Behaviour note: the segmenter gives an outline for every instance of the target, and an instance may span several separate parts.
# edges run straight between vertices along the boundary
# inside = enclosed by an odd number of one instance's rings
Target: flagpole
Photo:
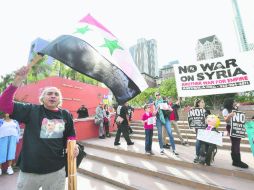
[[[68,170],[68,190],[77,190],[77,176],[76,159],[74,154],[74,150],[76,145],[76,140],[68,140],[67,145],[67,154]]]
[[[43,56],[39,54],[36,54],[34,57],[28,64],[29,69],[30,69],[43,58]]]

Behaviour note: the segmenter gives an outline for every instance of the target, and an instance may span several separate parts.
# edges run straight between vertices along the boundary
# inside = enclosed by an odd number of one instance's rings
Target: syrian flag
[[[108,87],[110,88],[116,98],[117,102],[121,104],[133,98],[148,87],[147,84],[133,61],[128,49],[124,48],[123,44],[107,29],[89,14],[87,16],[80,20],[76,29],[71,35],[61,35],[42,50],[40,53],[51,56],[79,72],[104,83]]]

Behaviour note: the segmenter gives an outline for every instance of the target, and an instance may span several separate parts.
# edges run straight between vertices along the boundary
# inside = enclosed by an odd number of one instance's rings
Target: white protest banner
[[[174,67],[175,77],[177,88],[178,96],[182,97],[199,96],[216,94],[220,94],[241,92],[250,91],[254,90],[254,52],[245,52],[235,56],[231,56],[223,57],[202,61],[192,64],[175,64]]]
[[[205,118],[205,109],[199,108],[193,108],[189,110],[188,115],[188,123],[190,128],[195,128],[199,129],[204,128],[206,127]]]
[[[156,123],[156,117],[150,117],[149,119],[148,117],[147,124],[149,125],[153,125],[151,124],[155,125]]]
[[[198,131],[197,138],[199,140],[210,143],[215,144],[219,146],[222,146],[222,133],[214,131],[207,130],[203,129],[199,129]]]
[[[240,138],[244,138],[246,135],[246,129],[244,128],[245,120],[245,113],[239,111],[235,111],[235,115],[231,118],[231,125],[230,136],[233,137]]]

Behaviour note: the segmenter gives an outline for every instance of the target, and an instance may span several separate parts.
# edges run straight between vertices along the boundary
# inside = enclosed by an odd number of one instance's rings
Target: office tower
[[[222,45],[218,38],[214,35],[207,37],[198,40],[196,48],[197,60],[199,61],[209,59],[218,58],[216,57],[221,57],[224,55],[223,52]]]
[[[238,40],[239,44],[240,48],[239,46],[241,52],[244,51],[248,51],[248,44],[244,29],[241,17],[240,12],[238,5],[237,0],[232,0],[232,4],[235,18],[234,17],[234,22],[236,30]]]
[[[157,44],[156,40],[153,39],[149,40],[143,38],[137,40],[137,44],[131,47],[130,50],[129,50],[135,63],[137,66],[140,72],[143,73],[150,75],[152,77],[157,77],[159,73],[158,74],[158,69],[157,50]]]

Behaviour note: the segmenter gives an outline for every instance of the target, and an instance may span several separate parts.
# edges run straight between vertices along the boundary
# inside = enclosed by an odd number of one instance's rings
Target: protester
[[[164,154],[163,144],[162,133],[162,128],[165,127],[168,135],[170,139],[170,142],[173,150],[173,154],[176,155],[180,155],[176,152],[174,139],[170,125],[169,119],[168,117],[164,117],[163,111],[164,110],[160,109],[160,103],[161,105],[163,103],[163,99],[161,97],[159,92],[156,92],[155,94],[156,98],[155,105],[155,109],[159,111],[157,112],[156,117],[156,125],[158,132],[158,136],[160,148],[160,154]]]
[[[128,105],[128,109],[129,121],[133,120],[132,119],[133,113],[134,112],[134,108],[130,105]],[[131,129],[131,125],[129,125],[128,128],[129,134],[132,134],[133,132],[132,127]]]
[[[153,104],[154,102],[153,96],[151,95],[150,95],[148,100],[148,104]]]
[[[3,93],[0,98],[0,110],[11,115],[11,118],[23,123],[26,125],[24,132],[22,149],[17,164],[20,168],[20,171],[17,184],[17,190],[37,190],[41,187],[44,189],[65,190],[65,167],[66,161],[65,152],[67,140],[75,139],[75,131],[73,125],[73,121],[70,113],[66,110],[58,108],[62,105],[62,96],[60,90],[55,87],[48,87],[44,89],[39,98],[41,105],[25,103],[14,102],[13,98],[17,88],[21,85],[23,80],[25,80],[30,69],[29,65],[20,69],[15,73],[15,77],[13,82]],[[56,138],[50,137],[42,138],[42,135],[46,132],[46,128],[42,127],[43,123],[49,121],[54,121],[55,129],[58,133],[58,137]],[[78,146],[75,147],[74,155],[78,156]]]
[[[170,122],[171,126],[173,126],[175,131],[176,131],[177,134],[179,139],[180,139],[182,145],[186,145],[189,144],[185,141],[184,140],[179,129],[177,122],[179,119],[178,110],[180,107],[180,99],[178,99],[174,104],[174,97],[169,97],[169,104],[173,110],[170,114]]]
[[[207,115],[211,114],[210,111],[205,109],[205,103],[203,99],[197,98],[194,102],[194,107],[197,108],[201,108],[203,109],[205,114],[204,115],[206,118],[207,116]],[[199,163],[200,161],[200,154],[201,144],[200,139],[199,141],[196,137],[196,146],[195,144],[196,152],[196,157],[194,159],[194,163]],[[196,135],[197,138],[198,130],[199,129],[195,129]],[[204,128],[206,128],[206,126],[201,127]]]
[[[78,119],[83,118],[89,117],[88,110],[85,106],[86,105],[81,105],[81,107],[77,110],[78,118]]]
[[[153,113],[151,112],[150,105],[145,105],[144,108],[145,113],[143,114],[142,119],[144,125],[145,133],[145,150],[146,154],[150,155],[154,155],[153,150],[152,152],[152,147],[153,131],[153,123],[151,123],[152,121],[153,116],[156,115],[156,111]]]
[[[169,139],[168,141],[167,136],[168,136],[167,133],[166,128],[164,127],[162,127],[162,137],[163,141],[164,145],[163,143],[163,148],[168,149],[170,149]],[[169,106],[168,114],[169,115],[165,114],[165,111],[163,110],[164,117],[166,117],[170,119],[170,117],[169,117],[172,111],[173,111],[171,107]],[[168,99],[164,96],[163,98],[162,96],[163,102],[163,103],[167,103],[169,105],[169,104]]]
[[[104,105],[103,114],[104,118],[103,119],[103,124],[105,129],[106,135],[106,137],[111,137],[109,132],[110,120],[110,114],[109,109],[107,104]]]
[[[232,165],[237,167],[244,168],[248,168],[248,165],[245,163],[241,161],[240,147],[241,139],[242,138],[231,137],[230,135],[231,143],[231,151]],[[228,98],[224,100],[224,108],[222,112],[223,117],[226,122],[226,127],[228,134],[230,133],[231,125],[231,119],[234,115],[235,113],[233,112],[238,110],[236,101],[232,98]]]
[[[14,158],[15,160],[16,146],[19,141],[20,129],[19,125],[17,121],[10,118],[8,113],[4,113],[4,118],[2,119],[0,119],[0,175],[2,175],[2,164],[8,161],[8,163],[7,174],[12,175],[14,172],[12,166]]]
[[[98,120],[98,122],[96,122],[96,125],[100,126],[99,127],[99,138],[101,139],[105,139],[105,132],[103,124],[104,119],[103,110],[103,103],[98,103],[100,104],[96,107],[96,111],[95,120]]]
[[[129,124],[128,115],[128,103],[126,102],[125,101],[124,105],[119,105],[117,109],[116,124],[117,122],[118,128],[115,139],[114,144],[116,146],[120,145],[120,138],[122,132],[127,143],[127,145],[132,145],[135,143],[133,142],[132,142],[129,136],[128,128]],[[119,120],[117,119],[120,118]],[[120,121],[121,120],[123,121]],[[119,121],[121,122],[118,122]]]

